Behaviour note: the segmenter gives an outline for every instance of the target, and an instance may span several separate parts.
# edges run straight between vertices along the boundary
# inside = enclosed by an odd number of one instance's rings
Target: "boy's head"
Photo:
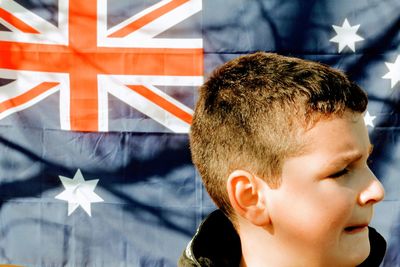
[[[303,259],[311,259],[325,267],[329,261],[335,266],[353,266],[365,259],[369,252],[368,231],[364,231],[372,216],[372,205],[383,198],[383,189],[366,164],[371,146],[362,115],[367,105],[367,95],[355,84],[349,81],[344,74],[325,65],[300,59],[259,52],[237,58],[226,63],[216,70],[201,88],[195,111],[190,137],[193,161],[199,170],[206,188],[215,203],[234,221],[242,218],[272,234],[276,241],[274,246],[297,252],[301,246]],[[243,232],[250,229],[243,225],[243,229],[239,229],[239,235],[244,238]],[[359,247],[352,253],[346,253],[355,246]]]
[[[229,175],[234,169],[245,169],[264,178],[272,187],[278,187],[281,181],[280,177],[283,159],[296,154],[301,154],[305,145],[301,132],[312,126],[318,119],[341,115],[347,110],[362,113],[367,107],[367,96],[357,85],[349,81],[344,74],[327,66],[314,62],[267,53],[259,52],[254,54],[246,55],[227,62],[215,71],[200,90],[190,134],[192,158],[200,173],[206,188],[218,207],[229,216],[233,215],[226,187],[226,182]]]

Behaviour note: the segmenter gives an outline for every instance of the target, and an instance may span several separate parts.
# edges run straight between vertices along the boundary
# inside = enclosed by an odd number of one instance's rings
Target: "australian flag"
[[[383,266],[388,267],[400,266],[400,157],[400,4],[399,0],[317,1],[236,0],[0,0],[0,264],[12,264],[30,267],[133,266],[175,266],[179,256],[204,216],[214,208],[191,161],[187,135],[191,122],[198,87],[215,67],[239,55],[257,51],[266,51],[318,61],[342,70],[369,93],[369,106],[364,118],[373,144],[372,168],[385,187],[386,199],[377,205],[373,225],[388,240],[388,249]]]

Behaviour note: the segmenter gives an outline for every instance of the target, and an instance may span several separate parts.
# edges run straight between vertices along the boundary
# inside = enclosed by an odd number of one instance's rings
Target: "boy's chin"
[[[370,243],[368,233],[368,228],[367,228],[360,231],[351,233],[345,233],[343,239],[345,243],[343,255],[346,259],[344,260],[350,264],[345,266],[356,266],[360,264],[369,256],[370,252]]]

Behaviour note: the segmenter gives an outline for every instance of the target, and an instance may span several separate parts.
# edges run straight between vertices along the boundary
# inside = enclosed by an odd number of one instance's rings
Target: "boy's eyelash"
[[[342,170],[329,176],[329,178],[338,178],[348,173],[350,171],[346,168]]]
[[[348,173],[349,173],[350,170],[347,168],[344,169],[329,176],[327,177],[330,178],[338,178]],[[373,162],[373,160],[369,159],[367,161],[367,165],[370,166]]]

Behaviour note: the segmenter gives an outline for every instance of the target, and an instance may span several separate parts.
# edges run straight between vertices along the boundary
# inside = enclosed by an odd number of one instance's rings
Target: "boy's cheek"
[[[354,198],[350,192],[346,194],[339,195],[332,191],[320,190],[313,193],[288,194],[286,198],[282,197],[274,199],[275,205],[271,205],[271,217],[272,221],[283,233],[287,233],[300,239],[319,239],[319,237],[334,236],[338,236],[343,230],[346,224],[351,219],[354,212],[354,203],[350,202]]]

